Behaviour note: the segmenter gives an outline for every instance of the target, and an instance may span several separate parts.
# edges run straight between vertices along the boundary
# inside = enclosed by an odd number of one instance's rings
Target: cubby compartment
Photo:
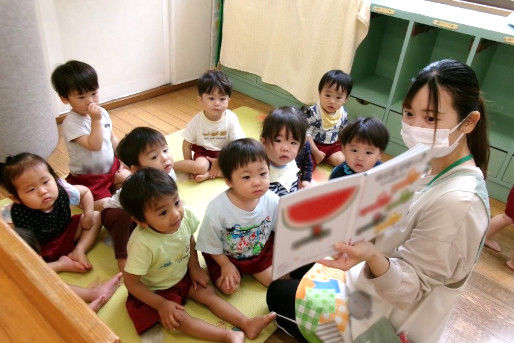
[[[403,62],[400,68],[398,80],[393,95],[391,105],[391,109],[398,112],[402,112],[402,102],[407,92],[412,78],[417,75],[420,70],[431,62],[447,58],[450,58],[466,62],[474,37],[456,32],[443,29],[422,24],[415,24],[412,30]]]
[[[386,107],[393,80],[397,66],[403,42],[408,26],[408,21],[383,15],[372,14],[370,26],[368,34],[366,38],[360,45],[356,52],[351,73],[354,80],[354,86],[352,92],[354,96],[380,106]]]
[[[503,181],[511,185],[513,185],[514,183],[514,156],[511,156],[509,163],[505,172],[503,176],[502,181]]]
[[[488,166],[488,178],[496,178],[499,176],[498,174],[503,163],[503,162],[507,157],[507,153],[504,151],[491,147],[490,150],[490,154]]]
[[[385,110],[385,108],[372,104],[364,100],[353,97],[350,97],[347,101],[344,106],[348,113],[350,119],[355,119],[358,117],[365,117],[372,116],[377,118],[383,121]]]
[[[514,132],[513,125],[514,103],[514,46],[484,40],[480,43],[485,45],[482,51],[477,52],[471,66],[475,69],[481,85],[482,94],[486,102],[489,122],[489,128],[491,145],[507,151],[514,148]]]
[[[386,149],[386,153],[395,156],[407,150],[407,148],[404,144],[401,136],[402,116],[401,114],[396,112],[390,111],[387,117],[386,123],[385,123],[390,135],[390,141]]]

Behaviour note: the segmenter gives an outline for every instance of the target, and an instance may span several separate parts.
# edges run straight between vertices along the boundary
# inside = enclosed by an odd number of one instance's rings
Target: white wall
[[[211,19],[211,15],[213,10],[213,0],[171,0],[170,23],[171,21],[171,66],[172,64],[171,77],[172,83],[180,83],[196,79],[210,67],[212,54],[211,49],[211,28],[213,24]]]
[[[41,35],[45,52],[49,78],[52,71],[57,65],[73,58],[93,65],[99,76],[101,102],[118,98],[170,83],[175,84],[195,79],[204,71],[209,68],[212,0],[42,0],[38,1],[41,25]],[[67,112],[68,108],[55,95],[54,102],[58,113]]]

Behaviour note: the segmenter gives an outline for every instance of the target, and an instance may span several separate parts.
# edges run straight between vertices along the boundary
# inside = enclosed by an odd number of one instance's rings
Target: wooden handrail
[[[59,277],[0,217],[0,270],[6,277],[0,278],[0,289],[6,290],[13,289],[21,290],[7,294],[2,294],[0,298],[0,308],[4,311],[3,305],[9,304],[9,316],[4,315],[0,316],[0,341],[32,341],[36,336],[40,342],[49,341],[56,342],[56,337],[60,337],[62,342],[94,343],[103,342],[120,342],[120,340],[111,330]],[[28,313],[33,314],[23,323],[19,323],[19,318],[23,318]],[[19,303],[18,309],[13,304]],[[2,338],[2,333],[8,337]],[[16,288],[10,287],[13,283]]]

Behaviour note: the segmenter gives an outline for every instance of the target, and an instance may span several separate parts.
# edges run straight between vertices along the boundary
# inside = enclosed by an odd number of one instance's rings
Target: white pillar
[[[0,0],[0,160],[4,162],[7,155],[23,152],[31,152],[46,158],[52,153],[58,143],[58,134],[52,100],[53,93],[45,61],[36,11],[36,0]]]

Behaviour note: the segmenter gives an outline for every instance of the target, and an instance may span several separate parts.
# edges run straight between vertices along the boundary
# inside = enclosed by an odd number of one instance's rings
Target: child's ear
[[[12,194],[9,194],[8,196],[10,200],[14,203],[21,204],[21,202],[18,198],[18,197]]]
[[[140,169],[142,168],[140,167],[135,165],[131,165],[129,168],[129,169],[131,173],[132,174],[133,174],[139,170]]]
[[[139,220],[132,216],[131,215],[131,219],[135,222],[140,226],[145,227],[149,226],[148,225],[147,223]]]
[[[232,186],[232,184],[230,180],[226,178],[224,179],[226,184],[230,189]]]
[[[69,101],[66,97],[60,96],[60,100],[65,104],[69,104]]]
[[[260,140],[261,144],[265,146],[266,140],[262,137],[260,137]]]

